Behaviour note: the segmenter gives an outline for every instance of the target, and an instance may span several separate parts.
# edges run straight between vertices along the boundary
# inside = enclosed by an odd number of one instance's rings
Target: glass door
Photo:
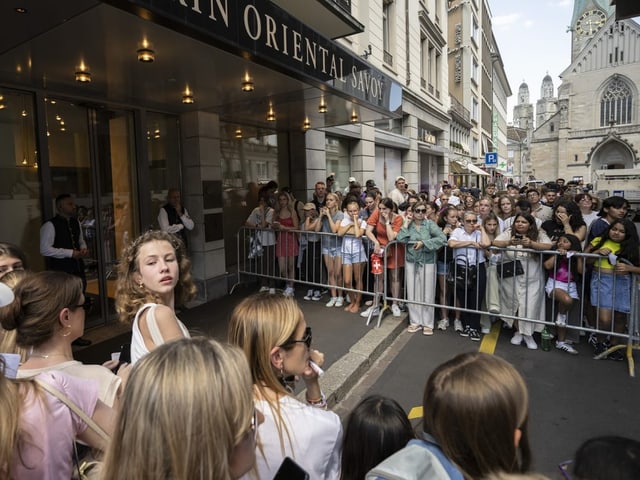
[[[114,312],[115,285],[119,257],[123,247],[138,234],[138,220],[132,213],[138,211],[136,193],[133,112],[89,107],[62,100],[46,99],[47,134],[53,198],[64,193],[69,193],[74,197],[77,208],[77,215],[81,225],[88,252],[84,262],[86,281],[86,297],[91,300],[92,307],[87,316],[87,327],[110,321]]]

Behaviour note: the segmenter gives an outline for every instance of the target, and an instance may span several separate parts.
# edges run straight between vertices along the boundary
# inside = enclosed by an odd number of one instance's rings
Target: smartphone
[[[283,461],[275,475],[274,480],[309,480],[310,478],[309,474],[299,465],[293,460],[289,457],[285,457]]]
[[[518,233],[515,234],[515,239],[522,239],[523,237],[523,235]]]
[[[130,344],[124,344],[120,346],[120,364],[125,363],[131,363],[130,348]]]

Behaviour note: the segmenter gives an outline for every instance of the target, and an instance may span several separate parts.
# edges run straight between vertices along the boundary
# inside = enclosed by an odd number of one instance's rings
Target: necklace
[[[34,357],[46,359],[56,356],[61,356],[65,357],[68,355],[64,353],[57,353],[43,354],[39,354],[32,351],[30,355],[30,357]]]

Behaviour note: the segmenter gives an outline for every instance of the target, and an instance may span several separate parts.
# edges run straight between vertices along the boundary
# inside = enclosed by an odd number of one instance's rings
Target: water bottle
[[[541,347],[543,351],[550,351],[551,349],[551,340],[553,338],[546,325],[541,333]]]

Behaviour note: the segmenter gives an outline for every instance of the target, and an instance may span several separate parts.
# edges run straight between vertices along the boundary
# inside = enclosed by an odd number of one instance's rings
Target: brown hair
[[[192,299],[195,295],[197,290],[192,277],[191,262],[187,255],[183,242],[176,236],[169,233],[157,230],[150,230],[141,235],[124,249],[119,263],[115,305],[120,321],[127,323],[132,322],[135,315],[142,305],[149,302],[160,303],[158,297],[147,290],[144,286],[140,286],[135,280],[133,274],[139,271],[139,251],[144,244],[154,241],[166,241],[171,245],[175,252],[179,268],[179,279],[174,291],[176,306]]]
[[[44,271],[28,275],[14,287],[15,298],[11,305],[0,308],[0,320],[4,329],[9,330],[16,330],[16,342],[19,347],[36,347],[46,342],[56,333],[56,329],[60,328],[59,313],[65,308],[71,308],[79,303],[82,296],[82,279],[64,272],[52,271]]]
[[[511,364],[497,356],[474,352],[459,355],[437,367],[427,381],[423,398],[424,420],[424,431],[432,435],[439,444],[447,457],[458,465],[467,478],[482,478],[494,472],[521,473],[528,470],[530,463],[530,451],[527,434],[528,414],[528,392],[523,378]],[[517,445],[514,437],[517,429],[521,430],[521,438]]]

